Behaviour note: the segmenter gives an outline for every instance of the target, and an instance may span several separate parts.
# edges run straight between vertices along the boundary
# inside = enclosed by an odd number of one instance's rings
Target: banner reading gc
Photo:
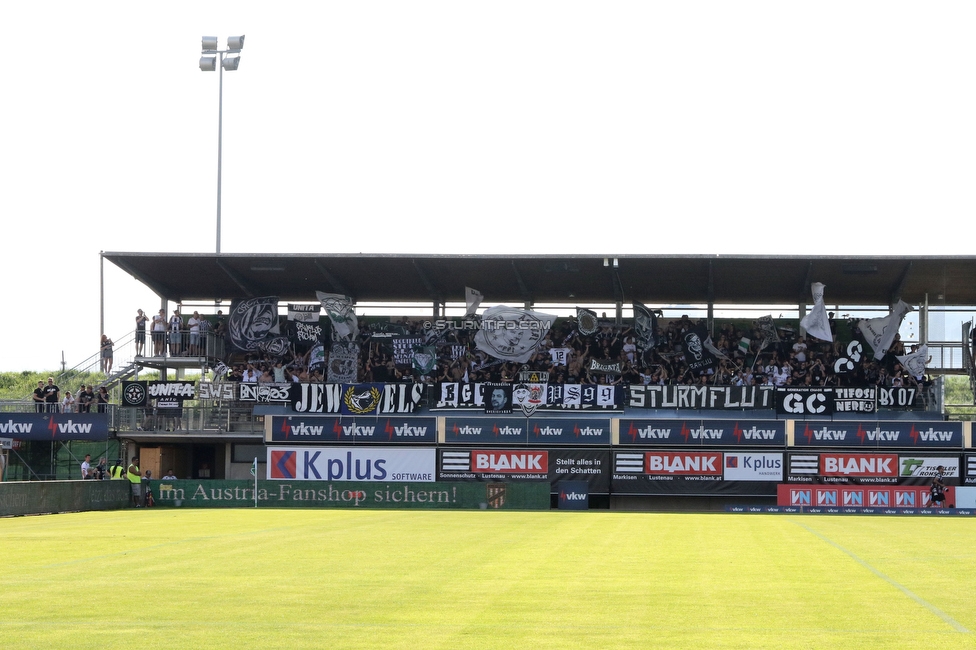
[[[267,457],[268,479],[277,479],[321,481],[376,481],[431,482],[435,480],[435,452],[434,448],[408,449],[320,447],[269,447]]]

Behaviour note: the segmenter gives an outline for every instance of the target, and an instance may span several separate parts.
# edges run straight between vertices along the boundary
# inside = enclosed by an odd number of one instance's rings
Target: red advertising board
[[[548,472],[548,452],[536,450],[472,450],[471,455],[471,471],[477,473],[485,472],[498,473],[508,473],[517,474],[529,472],[544,473]]]
[[[847,454],[821,453],[820,458],[820,470],[822,476],[865,477],[898,477],[899,463],[897,454]]]
[[[714,475],[721,476],[723,472],[723,454],[719,452],[661,452],[654,451],[645,453],[644,473],[648,475],[699,475]]]
[[[777,505],[820,508],[932,508],[930,490],[928,486],[875,487],[871,486],[826,486],[795,484],[778,484],[777,489]],[[955,500],[954,487],[948,486],[946,490],[946,505],[953,504]]]

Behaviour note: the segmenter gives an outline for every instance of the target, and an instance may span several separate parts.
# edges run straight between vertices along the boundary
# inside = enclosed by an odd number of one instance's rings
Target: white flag
[[[469,318],[474,316],[483,299],[483,295],[478,291],[469,287],[465,287],[466,310],[465,317]]]
[[[907,313],[914,311],[912,307],[900,300],[888,316],[867,320],[861,320],[858,326],[865,339],[874,351],[874,358],[878,360],[882,359],[893,342],[903,320]]]
[[[322,304],[333,325],[334,330],[338,338],[342,340],[352,340],[358,337],[358,320],[354,310],[352,298],[342,295],[316,291],[316,296]]]
[[[530,359],[556,319],[556,316],[533,311],[499,305],[488,309],[482,314],[481,327],[475,335],[475,344],[478,349],[487,353],[496,358],[523,363]]]
[[[920,380],[924,377],[926,363],[928,359],[928,354],[927,345],[923,344],[918,347],[915,353],[903,356],[895,356],[901,364],[915,379]]]
[[[812,310],[802,319],[800,324],[808,334],[823,341],[832,342],[832,336],[829,324],[829,320],[824,302],[824,290],[825,286],[821,283],[813,283],[811,287],[814,303]]]

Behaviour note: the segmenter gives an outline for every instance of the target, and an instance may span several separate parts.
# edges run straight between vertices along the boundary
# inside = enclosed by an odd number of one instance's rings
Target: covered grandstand
[[[407,375],[408,380],[359,376],[350,382],[306,381],[251,385],[214,372],[248,358],[228,348],[213,330],[193,354],[136,354],[128,341],[117,347],[113,383],[117,402],[108,414],[107,428],[131,458],[136,449],[156,474],[172,467],[182,479],[245,479],[256,456],[263,476],[274,477],[266,462],[272,449],[299,450],[304,445],[349,445],[380,449],[432,448],[437,451],[434,473],[438,480],[502,481],[506,476],[550,482],[554,495],[564,481],[585,481],[600,504],[633,504],[633,498],[775,499],[777,485],[805,478],[802,459],[847,443],[856,453],[921,449],[956,457],[956,482],[964,480],[971,440],[968,422],[947,423],[938,388],[938,375],[971,373],[972,359],[965,327],[976,304],[976,257],[632,256],[287,255],[106,253],[101,256],[155,292],[166,315],[178,305],[209,318],[241,300],[275,297],[282,311],[288,303],[316,303],[316,291],[348,296],[366,325],[393,338],[417,333],[395,329],[425,319],[459,319],[465,314],[465,287],[475,288],[485,297],[482,306],[505,305],[559,315],[565,332],[570,332],[576,308],[592,309],[606,328],[628,328],[637,302],[660,313],[661,325],[688,317],[715,336],[724,323],[751,323],[760,315],[771,314],[787,345],[803,335],[798,321],[812,309],[811,284],[826,284],[826,305],[841,321],[872,317],[903,301],[916,308],[914,329],[904,346],[928,346],[927,381],[916,386],[841,383],[806,387],[703,382],[628,382],[616,377],[581,388],[582,399],[569,400],[575,385],[520,363],[507,383],[542,389],[547,397],[533,409],[514,406],[492,409],[484,392],[498,381]],[[757,458],[778,462],[779,472],[741,477],[722,464]],[[688,475],[653,468],[690,459],[711,469]],[[510,474],[498,464],[528,462],[524,453],[535,454],[536,472]],[[733,363],[741,369],[767,361],[755,344]],[[375,399],[365,411],[349,405],[348,394],[375,391]],[[493,460],[483,472],[476,467],[486,449]],[[829,411],[813,408],[817,399],[830,404]],[[842,344],[851,336],[841,327]]]

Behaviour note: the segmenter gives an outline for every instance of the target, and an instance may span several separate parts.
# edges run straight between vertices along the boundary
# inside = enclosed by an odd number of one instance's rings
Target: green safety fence
[[[0,483],[0,516],[38,514],[77,511],[108,510],[125,508],[131,504],[130,488],[128,481],[111,481],[77,480],[75,481],[53,481],[7,482]]]
[[[304,508],[465,509],[548,510],[550,506],[550,486],[548,482],[505,482],[487,483],[465,482],[390,483],[380,482],[323,482],[258,480],[255,498],[255,482],[247,480],[174,480],[170,481],[151,481],[156,507],[256,507],[294,507]]]

